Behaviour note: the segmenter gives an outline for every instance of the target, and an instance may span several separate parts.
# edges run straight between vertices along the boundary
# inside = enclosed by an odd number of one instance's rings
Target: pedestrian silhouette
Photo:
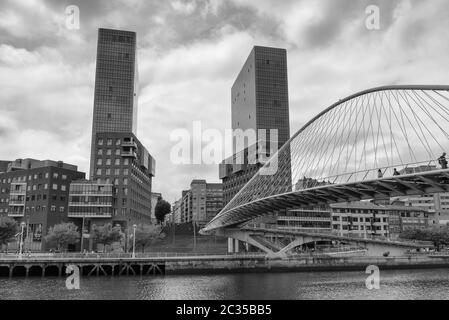
[[[446,158],[446,153],[444,152],[438,159],[439,164],[440,164],[442,169],[447,169],[448,162]]]
[[[383,178],[383,174],[380,168],[378,171],[378,178]]]
[[[394,170],[393,176],[399,176],[400,174],[395,167]]]

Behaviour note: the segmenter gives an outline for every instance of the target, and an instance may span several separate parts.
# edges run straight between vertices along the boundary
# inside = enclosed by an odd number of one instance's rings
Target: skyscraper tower
[[[104,29],[99,29],[98,40],[94,104],[90,170],[90,180],[82,190],[88,192],[92,189],[112,186],[113,194],[112,214],[108,217],[97,212],[90,212],[88,207],[82,214],[94,220],[96,224],[107,223],[120,224],[126,231],[135,223],[149,223],[151,219],[151,199],[152,179],[155,173],[155,161],[148,151],[136,136],[137,118],[137,99],[138,93],[136,41],[136,33],[127,31]],[[95,195],[87,194],[88,201],[97,201]]]
[[[98,33],[97,56],[95,86],[93,116],[90,174],[91,179],[94,175],[95,143],[97,133],[111,132],[130,132],[136,135],[137,123],[138,77],[137,66],[136,43],[136,32],[107,29],[100,28]]]
[[[254,46],[231,88],[232,124],[232,130],[240,129],[245,130],[251,129],[256,131],[256,141],[266,143],[265,150],[270,150],[270,144],[276,141],[278,150],[290,138],[288,88],[287,63],[287,53],[285,49],[259,46]],[[260,168],[262,164],[259,160],[255,163],[249,163],[248,159],[250,152],[250,144],[245,144],[242,152],[234,141],[233,146],[234,155],[232,160],[228,159],[221,164],[219,170],[219,176],[223,183],[223,195],[224,203],[227,204],[254,175]],[[236,163],[236,155],[239,151],[243,155],[244,163]],[[270,137],[270,132],[273,129],[277,130],[277,137]],[[261,137],[257,132],[261,129],[265,129],[266,135]]]
[[[238,75],[231,89],[232,121],[232,129],[252,129],[256,130],[263,129],[267,130],[274,129],[278,130],[278,144],[280,148],[290,137],[289,116],[288,86],[287,67],[287,53],[285,49],[268,47],[254,46],[241,70]]]

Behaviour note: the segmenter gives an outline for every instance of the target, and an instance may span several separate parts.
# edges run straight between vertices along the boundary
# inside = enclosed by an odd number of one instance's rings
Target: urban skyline
[[[272,11],[268,2],[261,2],[258,6],[234,2],[214,6],[208,2],[192,4],[174,1],[169,3],[141,5],[119,13],[116,4],[111,4],[110,14],[121,18],[115,20],[103,14],[101,5],[80,1],[73,2],[80,7],[81,26],[79,30],[67,30],[64,26],[64,3],[41,2],[42,11],[36,19],[45,16],[48,23],[35,25],[33,29],[14,28],[14,24],[5,25],[1,34],[1,76],[6,88],[0,95],[5,112],[0,124],[3,134],[0,140],[7,148],[1,158],[10,159],[33,157],[39,159],[59,159],[79,165],[79,170],[88,173],[89,161],[90,130],[95,64],[96,33],[99,26],[137,31],[138,35],[139,58],[141,87],[138,136],[146,146],[151,146],[153,156],[159,161],[158,173],[167,179],[154,181],[154,190],[162,193],[171,203],[194,177],[219,182],[215,165],[195,165],[175,166],[169,165],[169,132],[177,128],[190,128],[193,120],[202,120],[208,127],[224,129],[230,125],[230,86],[253,44],[285,47],[289,54],[289,72],[291,133],[295,131],[313,115],[337,99],[360,89],[387,83],[412,82],[445,83],[445,72],[441,72],[447,44],[439,40],[434,34],[446,34],[448,29],[444,19],[434,19],[435,25],[423,23],[422,11],[436,17],[445,15],[444,6],[429,6],[423,3],[378,2],[384,16],[380,30],[367,30],[364,25],[366,3],[362,1],[359,6],[345,0],[335,6],[332,2],[317,3],[314,9],[302,13],[304,17],[313,17],[314,12],[321,12],[314,23],[294,22],[304,6],[286,1],[277,11]],[[3,2],[2,13],[20,8],[19,21],[34,21],[27,16],[35,11],[37,5]],[[194,23],[196,31],[213,24],[212,32],[198,34],[183,27],[183,23],[193,22],[199,16],[205,18]],[[159,21],[172,22],[170,37],[161,38]],[[412,46],[419,40],[435,49],[430,52]],[[264,14],[268,16],[268,27],[261,27]],[[357,80],[360,75],[369,75],[362,84]],[[44,121],[43,115],[51,114],[51,121]],[[44,148],[48,141],[52,141],[54,148]],[[28,112],[28,105],[33,105],[35,112]],[[385,59],[386,55],[395,57],[394,61]],[[67,108],[59,108],[63,99]],[[420,32],[413,32],[422,22]],[[126,18],[130,13],[134,15],[134,19]],[[371,58],[365,60],[368,50]],[[16,84],[27,83],[25,87]]]
[[[443,0],[437,0],[431,5],[418,0],[283,0],[210,0],[7,0],[0,2],[0,146],[0,299],[74,299],[91,300],[102,299],[179,300],[163,310],[164,315],[195,315],[205,317],[219,315],[269,316],[288,309],[267,300],[448,299],[449,233],[449,86],[446,61],[449,5]],[[190,300],[206,300],[200,308]]]

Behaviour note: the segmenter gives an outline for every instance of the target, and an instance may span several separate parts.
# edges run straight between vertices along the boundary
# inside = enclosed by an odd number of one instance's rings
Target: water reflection
[[[319,272],[297,273],[263,273],[241,274],[211,275],[186,275],[155,277],[127,277],[81,278],[81,290],[66,290],[65,285],[65,279],[61,278],[0,279],[0,299],[152,299],[172,300],[209,299],[231,299],[235,300],[256,299],[449,299],[449,273],[446,269],[413,270],[381,271],[380,290],[368,290],[365,286],[365,280],[367,276],[363,271],[357,272]]]

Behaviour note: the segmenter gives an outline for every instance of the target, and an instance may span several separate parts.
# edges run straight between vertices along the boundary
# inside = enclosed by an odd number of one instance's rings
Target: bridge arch
[[[405,85],[401,86],[384,86],[362,91],[340,100],[325,109],[309,121],[288,140],[261,168],[257,173],[203,230],[205,232],[242,223],[263,215],[290,208],[366,199],[384,199],[392,196],[431,193],[449,191],[447,177],[447,169],[441,167],[437,159],[444,152],[449,151],[449,133],[445,128],[449,128],[449,86],[433,85]],[[395,175],[395,171],[399,172],[400,176]]]

